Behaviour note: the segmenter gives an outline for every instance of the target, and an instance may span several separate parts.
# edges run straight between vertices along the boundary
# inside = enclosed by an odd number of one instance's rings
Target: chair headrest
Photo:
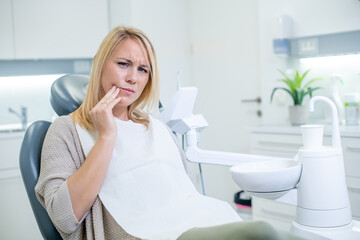
[[[59,78],[54,81],[51,87],[50,101],[52,106],[54,110],[57,114],[59,116],[63,115],[67,115],[76,110],[80,106],[84,99],[87,90],[87,86],[89,82],[89,76],[69,74],[70,75],[65,75]]]

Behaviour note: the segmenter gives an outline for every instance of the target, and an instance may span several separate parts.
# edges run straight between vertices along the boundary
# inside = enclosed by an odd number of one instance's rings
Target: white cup
[[[315,149],[319,149],[322,147],[323,143],[323,136],[324,126],[322,125],[301,125],[301,127],[303,142],[304,149],[311,149],[311,150]]]

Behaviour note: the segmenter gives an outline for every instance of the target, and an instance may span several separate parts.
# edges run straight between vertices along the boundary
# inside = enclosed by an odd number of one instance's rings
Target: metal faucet
[[[16,111],[11,108],[8,108],[8,110],[9,112],[14,114],[19,118],[20,118],[22,125],[22,129],[25,130],[26,130],[27,126],[27,108],[25,107],[21,107],[21,113],[16,112]]]

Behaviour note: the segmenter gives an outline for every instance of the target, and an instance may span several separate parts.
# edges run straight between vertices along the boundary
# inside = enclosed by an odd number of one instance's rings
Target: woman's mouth
[[[125,88],[121,88],[121,92],[122,91],[129,95],[133,94],[135,91],[133,89]]]

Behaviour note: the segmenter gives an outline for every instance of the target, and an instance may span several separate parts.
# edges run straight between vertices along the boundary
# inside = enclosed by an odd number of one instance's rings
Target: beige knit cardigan
[[[35,190],[37,198],[47,211],[56,228],[59,232],[63,239],[137,239],[126,233],[114,219],[104,206],[97,195],[93,205],[79,222],[76,218],[72,208],[71,201],[67,185],[67,179],[82,165],[85,160],[85,156],[81,144],[74,122],[70,116],[61,116],[52,123],[46,135],[42,149],[40,175]],[[179,149],[185,168],[189,174],[186,165],[185,157],[180,147]]]

